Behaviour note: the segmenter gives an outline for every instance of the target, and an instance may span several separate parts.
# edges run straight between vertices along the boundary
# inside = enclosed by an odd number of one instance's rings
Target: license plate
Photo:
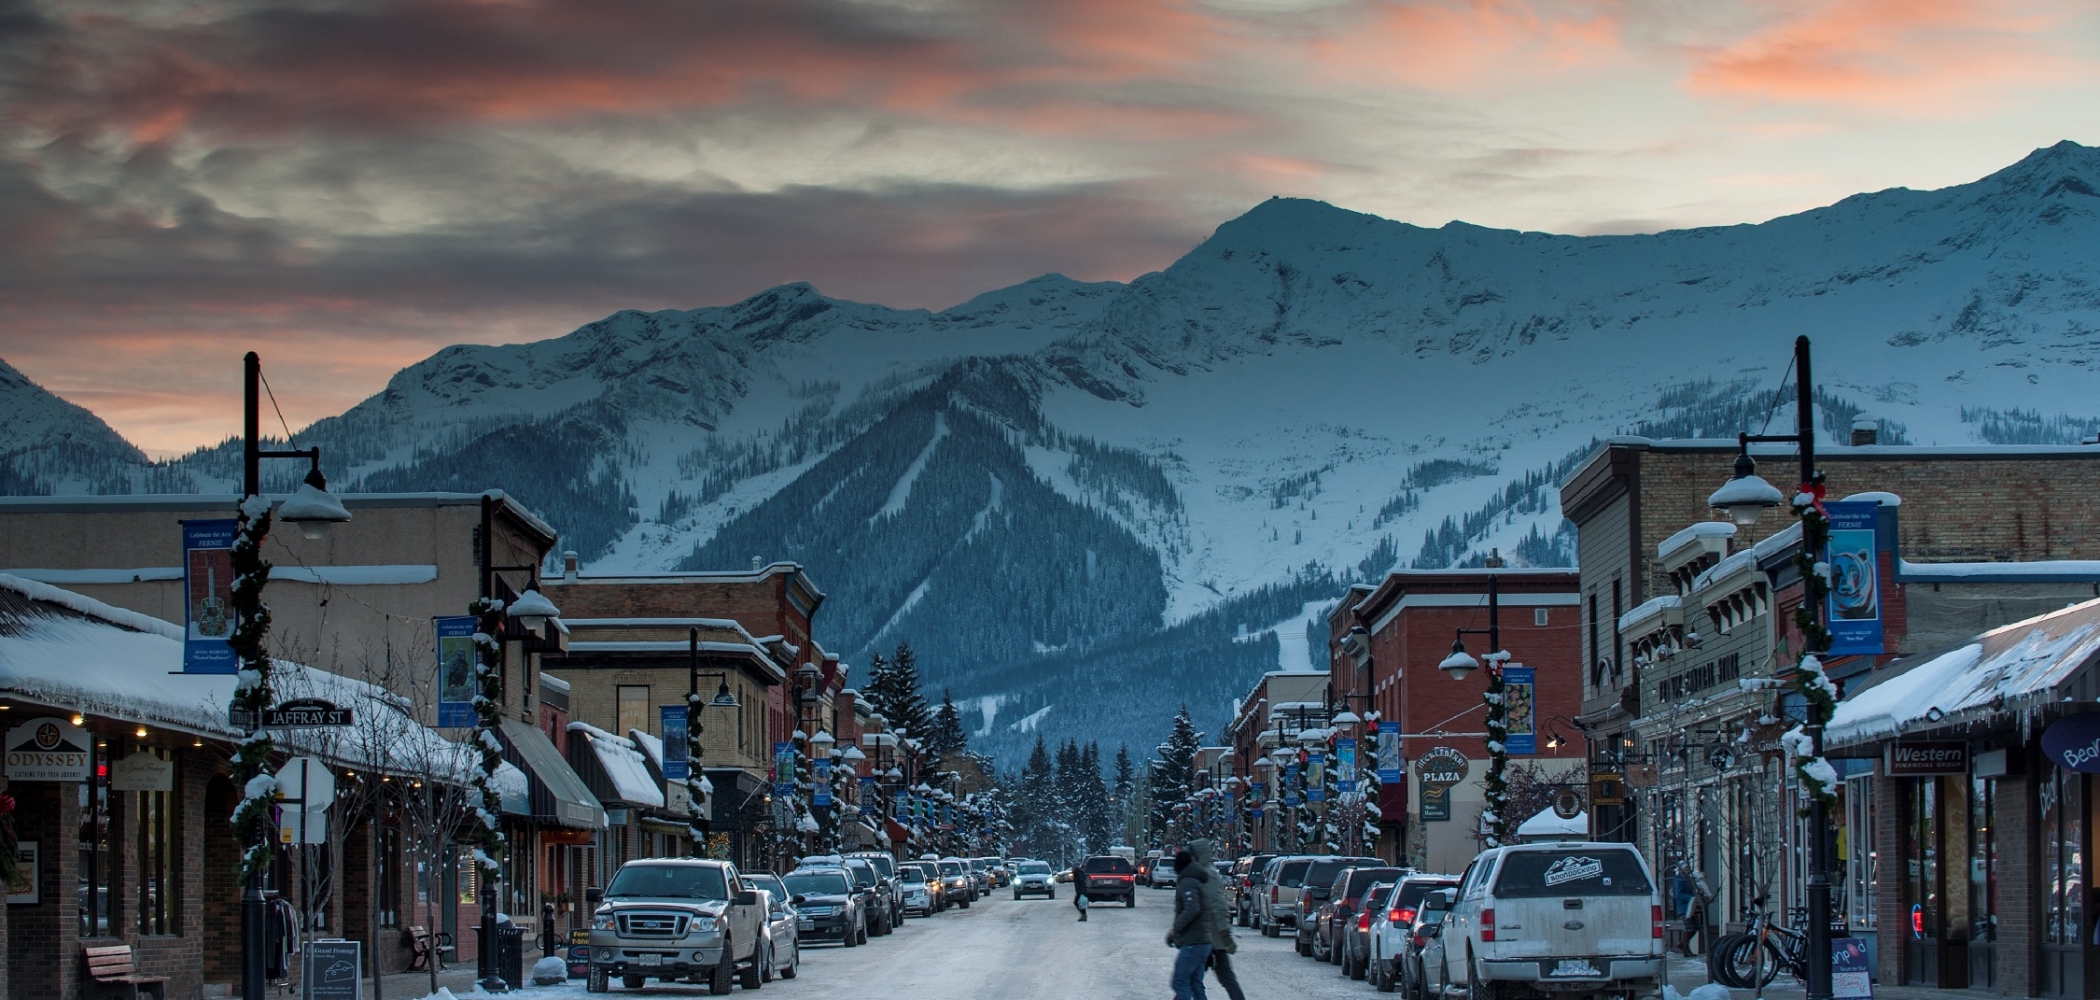
[[[800,920],[798,925],[799,929],[805,930],[812,929],[814,925],[813,920],[805,918]]]
[[[659,954],[649,953],[637,956],[639,965],[643,967],[656,967],[661,965],[663,956]]]
[[[1560,959],[1545,974],[1552,977],[1579,978],[1601,978],[1603,974],[1592,962],[1586,959]]]

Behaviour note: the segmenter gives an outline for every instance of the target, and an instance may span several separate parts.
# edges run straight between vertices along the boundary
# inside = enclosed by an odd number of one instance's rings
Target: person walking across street
[[[1210,928],[1212,949],[1208,966],[1232,1000],[1245,1000],[1230,959],[1237,947],[1231,932],[1231,918],[1225,899],[1222,878],[1213,865],[1215,843],[1206,839],[1197,839],[1188,848],[1189,864],[1177,870],[1177,888],[1191,881],[1196,883],[1203,898],[1206,917]]]
[[[1213,949],[1211,927],[1200,882],[1194,878],[1177,878],[1174,901],[1175,911],[1173,922],[1166,936],[1167,945],[1177,950],[1170,981],[1175,1000],[1208,1000],[1202,979]],[[1192,855],[1186,850],[1176,853],[1174,861],[1177,872],[1186,872],[1192,865]]]
[[[1073,905],[1078,912],[1077,922],[1086,922],[1090,902],[1085,892],[1078,889],[1078,879],[1075,877],[1074,884],[1075,888]]]

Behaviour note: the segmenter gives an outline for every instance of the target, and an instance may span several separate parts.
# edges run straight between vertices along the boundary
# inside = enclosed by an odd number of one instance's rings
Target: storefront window
[[[1940,886],[1940,844],[1938,816],[1937,778],[1907,779],[1909,838],[1913,848],[1908,873],[1912,934],[1926,938],[1939,938]]]
[[[180,888],[178,880],[180,819],[179,815],[180,769],[176,768],[175,784],[171,791],[136,792],[134,800],[138,811],[137,854],[139,861],[138,933],[143,936],[179,934]],[[165,760],[172,759],[173,753],[163,749],[143,750],[139,753],[150,753]]]
[[[1878,858],[1875,848],[1877,841],[1874,777],[1853,778],[1845,783],[1845,824],[1841,832],[1843,847],[1841,854],[1846,871],[1845,912],[1848,926],[1858,929],[1872,929],[1876,926],[1877,866]]]
[[[402,836],[398,828],[393,826],[381,826],[378,836],[378,892],[377,907],[380,926],[389,928],[401,926],[401,905],[400,876],[403,866]]]
[[[2083,809],[2079,775],[2052,768],[2048,775],[2038,783],[2041,815],[2042,877],[2045,896],[2043,920],[2044,942],[2056,944],[2077,944],[2083,923],[2082,824]]]
[[[1970,940],[1983,942],[1996,941],[1998,891],[1997,876],[1997,842],[1993,822],[1995,811],[1996,781],[1984,778],[1972,778],[1970,832]]]
[[[91,779],[78,786],[79,805],[78,858],[80,933],[82,937],[109,937],[117,933],[113,923],[120,884],[115,832],[118,827],[112,812],[110,761],[106,744],[98,743],[92,755]]]

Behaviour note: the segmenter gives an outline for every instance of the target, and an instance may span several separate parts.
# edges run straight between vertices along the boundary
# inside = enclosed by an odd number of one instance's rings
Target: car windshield
[[[1309,862],[1307,871],[1302,878],[1303,884],[1324,889],[1332,887],[1343,869],[1362,864],[1376,864],[1376,859],[1338,858],[1320,858]]]
[[[907,883],[923,883],[927,880],[925,873],[920,869],[914,866],[906,866],[900,869],[900,878]]]
[[[952,876],[960,875],[964,872],[959,862],[944,861],[938,863],[938,867],[941,873],[945,875]]]
[[[886,877],[893,875],[896,869],[894,860],[885,856],[869,856],[862,859],[866,861],[881,874]]]
[[[783,877],[783,881],[790,892],[794,894],[814,896],[819,895],[844,895],[849,893],[849,887],[844,874],[833,872],[812,872],[810,873],[791,873]]]
[[[1526,850],[1509,852],[1503,860],[1494,891],[1497,896],[1516,898],[1589,895],[1616,896],[1646,896],[1652,891],[1637,855],[1627,849],[1588,849],[1538,851]]]
[[[849,864],[845,866],[845,870],[850,873],[856,888],[867,888],[875,885],[877,881],[871,866],[863,864]]]
[[[1289,861],[1280,866],[1280,871],[1276,881],[1279,886],[1287,888],[1294,888],[1301,887],[1305,882],[1307,873],[1312,863],[1308,861]]]
[[[983,871],[986,867],[986,862],[982,859],[974,859],[967,863],[971,869],[977,871]]]
[[[728,899],[723,869],[712,866],[653,864],[630,864],[622,867],[606,890],[606,896],[711,899]]]
[[[1456,881],[1430,881],[1417,880],[1402,883],[1398,888],[1394,903],[1399,908],[1413,908],[1418,906],[1435,890],[1456,886]]]
[[[776,905],[785,903],[788,899],[789,895],[776,875],[762,875],[746,876],[745,880],[751,888],[770,892]]]
[[[1050,868],[1048,864],[1043,862],[1024,862],[1019,865],[1017,869],[1018,874],[1027,875],[1050,875]]]
[[[1134,870],[1128,861],[1118,856],[1101,856],[1088,859],[1085,863],[1084,871],[1091,874],[1131,874]]]

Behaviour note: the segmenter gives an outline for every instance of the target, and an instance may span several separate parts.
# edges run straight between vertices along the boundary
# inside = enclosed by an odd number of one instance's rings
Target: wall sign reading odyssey
[[[91,745],[87,732],[60,717],[41,717],[28,720],[9,731],[5,741],[6,775],[12,781],[83,782],[88,779]]]
[[[2089,712],[2066,717],[2052,724],[2043,734],[2041,743],[2044,754],[2060,767],[2076,772],[2087,773],[2100,773],[2100,713]]]

